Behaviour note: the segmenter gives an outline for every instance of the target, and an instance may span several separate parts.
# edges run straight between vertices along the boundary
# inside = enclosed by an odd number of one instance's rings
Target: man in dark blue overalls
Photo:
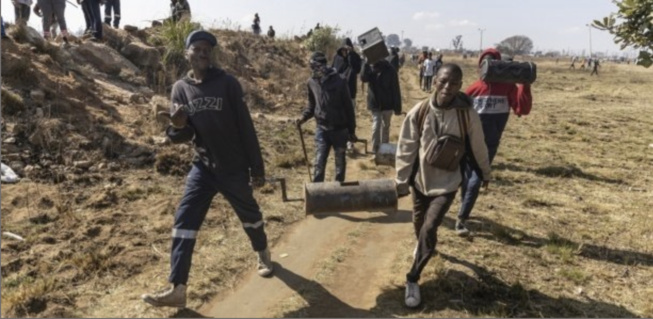
[[[173,143],[194,142],[195,157],[187,179],[185,192],[177,210],[172,235],[171,270],[169,278],[172,287],[164,292],[142,295],[143,300],[155,306],[186,307],[186,287],[191,265],[191,261],[197,235],[215,195],[221,193],[234,209],[258,258],[258,275],[269,276],[273,269],[261,212],[253,194],[252,186],[256,187],[264,185],[264,165],[256,132],[248,108],[244,103],[242,87],[236,78],[212,65],[212,52],[217,43],[216,38],[207,31],[192,31],[186,39],[186,57],[192,68],[188,75],[174,84],[171,95],[172,103],[170,112],[160,112],[171,121],[166,133]]]

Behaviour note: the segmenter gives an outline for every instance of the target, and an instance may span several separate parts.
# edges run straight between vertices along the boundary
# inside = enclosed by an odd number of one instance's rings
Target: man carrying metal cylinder
[[[466,93],[474,99],[474,109],[479,113],[485,137],[485,143],[488,149],[490,164],[497,153],[503,131],[506,127],[510,114],[511,108],[517,116],[528,115],[532,107],[532,96],[529,82],[517,84],[511,78],[511,73],[505,72],[504,76],[510,78],[511,83],[503,82],[507,79],[501,79],[503,83],[494,80],[498,79],[479,79],[473,83],[466,89]],[[463,181],[461,185],[461,204],[455,228],[458,235],[465,236],[469,234],[469,230],[466,225],[478,197],[483,180],[480,175],[477,164],[472,161],[464,161],[462,165]],[[501,53],[495,49],[491,48],[483,51],[479,58],[479,66],[494,60],[501,60]],[[535,73],[527,72],[520,72],[519,75],[535,75]]]
[[[252,186],[262,186],[265,182],[264,164],[256,132],[248,109],[243,100],[243,93],[239,80],[213,65],[213,49],[217,44],[217,39],[209,32],[198,30],[190,33],[186,39],[186,57],[192,69],[185,77],[174,84],[171,95],[171,111],[159,113],[169,120],[170,125],[166,130],[166,134],[173,143],[194,142],[195,157],[186,181],[185,191],[175,215],[172,233],[171,266],[169,281],[172,285],[168,290],[142,296],[144,301],[155,306],[186,307],[186,289],[196,237],[214,198],[219,192],[223,195],[235,211],[258,259],[258,276],[270,276],[273,268],[261,211],[253,195]]]
[[[315,135],[316,155],[314,162],[313,182],[324,182],[326,163],[329,152],[333,147],[335,155],[335,180],[341,182],[345,181],[346,165],[346,153],[347,141],[355,142],[357,139],[355,134],[356,124],[354,109],[348,87],[348,82],[341,77],[335,69],[327,66],[327,60],[324,54],[320,52],[314,52],[311,57],[309,63],[312,73],[307,85],[308,91],[308,105],[304,110],[302,116],[294,121],[299,126],[314,116],[317,122]]]
[[[413,222],[417,243],[414,254],[414,261],[406,277],[405,305],[409,307],[417,307],[421,301],[418,283],[422,271],[435,251],[437,239],[437,230],[455,197],[462,180],[459,164],[463,156],[472,156],[481,167],[483,184],[487,187],[490,179],[490,169],[488,151],[484,141],[483,129],[478,113],[473,109],[472,101],[466,94],[459,92],[462,86],[462,70],[457,64],[446,63],[440,68],[435,80],[435,92],[427,99],[419,103],[409,111],[403,122],[398,141],[396,157],[396,173],[397,193],[399,197],[408,196],[412,189],[413,211]]]

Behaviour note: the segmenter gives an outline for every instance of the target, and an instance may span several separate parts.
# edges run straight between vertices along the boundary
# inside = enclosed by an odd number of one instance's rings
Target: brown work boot
[[[173,307],[182,308],[186,307],[186,293],[187,285],[180,284],[175,287],[174,286],[166,290],[151,294],[142,294],[142,300],[156,307]]]

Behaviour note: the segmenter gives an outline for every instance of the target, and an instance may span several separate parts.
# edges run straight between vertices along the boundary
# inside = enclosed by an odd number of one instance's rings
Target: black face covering
[[[326,74],[327,68],[326,64],[324,64],[317,62],[311,61],[310,65],[312,72],[312,78],[318,79],[323,77]]]

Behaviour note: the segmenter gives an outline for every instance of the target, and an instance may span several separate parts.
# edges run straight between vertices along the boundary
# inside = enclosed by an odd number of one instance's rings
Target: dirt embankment
[[[65,49],[60,42],[46,43],[34,29],[9,26],[11,39],[2,39],[2,162],[10,166],[22,179],[18,184],[2,184],[2,230],[19,235],[24,241],[4,236],[2,242],[2,316],[35,316],[40,317],[89,316],[92,304],[138,275],[157,269],[165,269],[172,216],[192,155],[190,145],[169,145],[155,116],[157,111],[168,108],[169,89],[184,68],[183,64],[165,63],[166,48],[161,45],[163,33],[158,29],[128,31],[109,29],[105,33],[106,42],[102,44],[76,39]],[[280,40],[274,41],[242,32],[214,31],[219,39],[216,59],[221,67],[233,74],[241,81],[265,150],[269,174],[281,175],[304,163],[301,156],[289,151],[295,142],[287,139],[294,131],[267,119],[295,115],[303,103],[306,53],[297,42]],[[236,226],[230,215],[207,220],[207,231]],[[273,185],[262,189],[272,197],[280,196]]]

